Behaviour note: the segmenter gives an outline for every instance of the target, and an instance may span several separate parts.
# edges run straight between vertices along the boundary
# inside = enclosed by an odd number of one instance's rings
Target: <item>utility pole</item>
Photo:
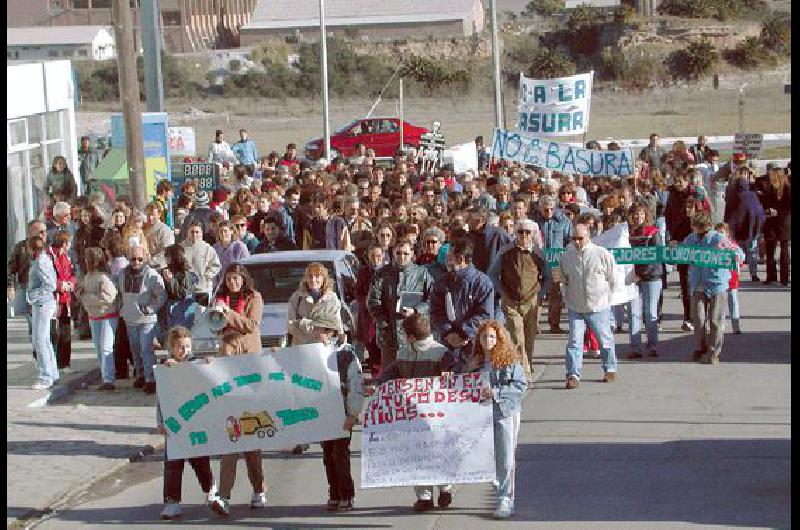
[[[400,136],[399,147],[401,151],[403,151],[404,145],[404,123],[403,100],[403,79],[404,78],[400,77],[399,82],[399,106],[400,122],[399,126]]]
[[[143,45],[144,75],[146,102],[146,108],[148,112],[164,112],[164,96],[161,57],[162,41],[159,29],[160,25],[160,18],[158,0],[141,0],[141,29]]]
[[[142,120],[139,96],[139,87],[136,66],[136,51],[134,47],[132,21],[129,0],[112,0],[112,16],[117,54],[119,87],[124,119],[127,156],[131,194],[135,206],[143,212],[146,202],[146,186],[144,170],[144,153],[142,131]]]
[[[503,116],[501,92],[500,63],[497,22],[496,0],[490,0],[492,43],[493,73],[494,87],[495,127],[502,128]]]
[[[321,57],[321,75],[322,97],[323,125],[324,142],[325,148],[324,155],[326,159],[330,160],[330,137],[329,120],[328,97],[327,53],[325,17],[324,6],[324,0],[319,0],[320,12],[320,35]]]

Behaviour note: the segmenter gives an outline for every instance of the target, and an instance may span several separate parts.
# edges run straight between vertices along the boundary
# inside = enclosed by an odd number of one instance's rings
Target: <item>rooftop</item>
[[[408,0],[401,2],[390,0],[327,0],[325,4],[326,18],[326,25],[337,26],[347,25],[384,24],[410,22],[450,21],[464,19],[473,12],[476,5],[482,10],[480,0]],[[314,26],[319,26],[319,0],[261,0],[256,7],[250,22],[243,29],[275,29]]]
[[[110,28],[103,26],[44,26],[40,27],[7,27],[7,46],[32,45],[79,44],[87,44],[92,42],[100,31],[105,30],[113,37],[113,33]]]

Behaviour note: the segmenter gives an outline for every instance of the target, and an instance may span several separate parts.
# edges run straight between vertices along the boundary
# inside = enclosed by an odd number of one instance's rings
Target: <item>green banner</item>
[[[717,249],[705,247],[685,245],[679,245],[674,247],[666,246],[656,246],[617,248],[608,249],[614,256],[617,264],[637,264],[641,265],[662,263],[673,264],[688,264],[700,267],[710,268],[735,269],[737,265],[735,251],[726,249]],[[561,255],[565,249],[557,248],[546,248],[545,255],[551,267],[558,266]]]

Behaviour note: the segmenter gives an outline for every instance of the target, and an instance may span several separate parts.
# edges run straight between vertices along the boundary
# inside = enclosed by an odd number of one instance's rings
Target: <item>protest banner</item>
[[[758,158],[762,148],[764,135],[759,133],[750,134],[736,133],[734,137],[734,153],[744,153],[748,159],[753,159]]]
[[[491,153],[493,157],[554,170],[566,174],[581,174],[595,176],[625,176],[634,174],[635,161],[629,149],[622,149],[614,151],[604,150],[590,150],[566,143],[560,143],[532,134],[495,128],[493,136]]]
[[[442,163],[445,164],[449,163],[453,165],[453,171],[458,174],[471,170],[477,173],[478,169],[478,156],[476,142],[466,142],[468,143],[458,144],[453,146],[443,151]]]
[[[671,264],[687,264],[699,267],[729,269],[735,269],[737,264],[734,250],[722,249],[717,249],[687,245],[678,245],[674,247],[666,246],[615,248],[609,248],[618,264],[638,264],[645,265],[662,263]],[[548,248],[544,250],[546,259],[551,267],[559,267],[559,260],[565,249],[561,248]]]
[[[343,429],[345,414],[335,354],[321,343],[279,349],[274,352],[215,358],[209,363],[180,363],[173,367],[156,366],[155,373],[159,406],[168,432],[167,459],[227,454],[259,449],[286,449],[301,443],[309,443],[348,436]]]
[[[593,72],[568,77],[539,80],[527,78],[520,72],[517,129],[524,132],[535,133],[542,137],[576,135],[587,133],[588,128]]]
[[[361,479],[361,488],[418,485],[489,482],[495,480],[493,410],[490,402],[480,403],[481,390],[488,381],[488,373],[458,374],[451,379],[438,377],[392,380],[381,386],[367,403],[363,417]]]

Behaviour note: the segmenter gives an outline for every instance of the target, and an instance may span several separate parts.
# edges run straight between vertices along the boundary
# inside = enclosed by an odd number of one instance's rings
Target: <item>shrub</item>
[[[601,58],[600,78],[607,80],[615,81],[624,79],[628,74],[630,66],[628,60],[622,51],[618,48],[612,48],[608,47],[603,50]]]
[[[666,60],[668,68],[673,77],[694,81],[707,74],[718,61],[719,55],[711,43],[707,41],[698,41],[690,44],[685,48],[671,53]]]
[[[526,76],[540,79],[561,77],[575,74],[576,66],[572,60],[567,56],[559,51],[544,47],[540,47],[535,53],[526,72]]]
[[[410,78],[423,85],[430,92],[444,87],[457,86],[464,90],[468,89],[471,81],[471,76],[466,70],[454,68],[444,61],[435,61],[431,59],[413,54],[410,54],[403,59],[400,75],[404,77]]]
[[[791,41],[791,29],[788,22],[784,18],[777,14],[772,14],[764,20],[760,34],[760,41],[764,47],[777,53],[782,53],[790,51]]]
[[[546,16],[552,16],[561,11],[565,8],[565,0],[532,0],[527,3],[522,15],[531,18],[535,15]]]
[[[655,57],[650,55],[633,56],[629,61],[629,67],[626,75],[622,82],[623,86],[629,89],[636,90],[642,90],[666,84],[669,77],[665,69],[664,62]]]
[[[750,70],[757,68],[762,65],[775,65],[777,62],[777,57],[768,49],[763,46],[763,42],[757,37],[749,37],[738,43],[734,49],[726,51],[724,55],[727,62],[741,69]]]
[[[658,7],[658,13],[687,18],[716,18],[720,20],[728,20],[762,15],[766,9],[766,3],[762,0],[663,0]]]
[[[567,22],[568,40],[568,44],[573,54],[582,55],[592,54],[596,51],[599,38],[600,26],[597,22],[596,10],[585,4],[581,4],[573,10]]]
[[[236,73],[240,71],[242,66],[242,62],[238,59],[233,59],[229,61],[229,70],[234,73]]]

